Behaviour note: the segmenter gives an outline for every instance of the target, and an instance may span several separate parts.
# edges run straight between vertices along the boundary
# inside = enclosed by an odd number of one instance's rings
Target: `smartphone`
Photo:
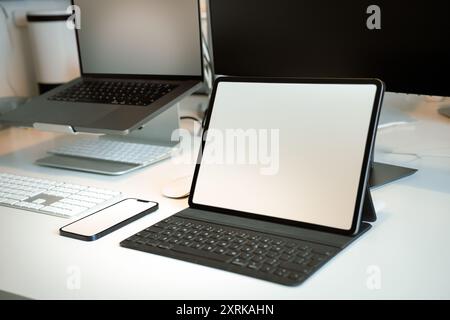
[[[152,212],[158,210],[158,203],[144,200],[128,198],[118,202],[112,205],[60,228],[60,234],[64,236],[86,241],[94,241]]]

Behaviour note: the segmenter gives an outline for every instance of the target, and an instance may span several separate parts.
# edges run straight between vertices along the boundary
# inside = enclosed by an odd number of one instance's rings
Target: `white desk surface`
[[[58,143],[60,135],[16,128],[0,131],[0,171],[42,177],[93,186],[120,190],[128,195],[160,202],[159,210],[95,242],[84,242],[59,236],[58,229],[70,220],[0,206],[0,290],[36,299],[290,299],[403,298],[450,298],[450,251],[447,246],[450,242],[450,120],[437,114],[437,103],[422,103],[400,110],[418,121],[410,124],[382,129],[378,134],[376,160],[419,168],[418,174],[372,191],[379,218],[370,231],[318,271],[300,287],[288,287],[194,264],[119,247],[119,242],[146,227],[187,207],[187,200],[170,200],[161,196],[160,190],[170,179],[190,172],[192,166],[176,165],[168,160],[125,176],[113,177],[33,166],[33,161],[45,155],[46,150]],[[366,284],[374,279],[379,289]],[[76,283],[79,278],[79,289],[69,285]],[[382,112],[390,112],[386,106]],[[394,155],[388,152],[404,153]]]

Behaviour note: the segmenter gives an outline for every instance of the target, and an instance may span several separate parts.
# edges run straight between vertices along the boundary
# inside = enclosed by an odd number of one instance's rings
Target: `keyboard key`
[[[77,200],[83,202],[89,202],[97,204],[95,205],[102,203],[106,201],[103,199],[97,198],[93,198],[86,196],[82,196],[77,194],[75,195],[69,195],[69,197],[67,198]]]
[[[260,269],[260,271],[265,273],[269,273],[273,272],[276,268],[270,265],[263,265]]]
[[[78,193],[78,195],[87,197],[96,199],[100,199],[107,200],[114,196],[110,195],[107,195],[93,192],[89,191],[82,191]],[[67,196],[69,196],[68,194]]]
[[[235,250],[239,250],[241,246],[242,245],[236,244],[231,244],[229,247],[230,249]]]
[[[70,211],[65,209],[55,207],[47,206],[40,209],[40,210],[44,212],[52,213],[59,216],[68,217],[70,217],[74,214]]]
[[[251,262],[246,266],[251,269],[258,270],[262,265],[261,263],[255,262],[253,261]]]
[[[279,267],[286,269],[292,270],[300,272],[304,270],[305,269],[303,265],[295,263],[293,263],[288,261],[284,261],[279,264]]]
[[[274,274],[280,277],[286,277],[289,273],[286,269],[280,268],[276,270],[275,270]]]
[[[66,198],[64,198],[60,200],[61,203],[65,203],[70,204],[77,206],[89,208],[91,208],[97,205],[96,203],[92,202],[81,201],[74,199]],[[45,200],[44,201],[45,203]]]
[[[298,281],[302,279],[303,279],[303,275],[302,275],[299,273],[294,272],[289,274],[289,278],[293,280]]]
[[[283,254],[278,258],[283,261],[287,261],[291,259],[292,258],[291,256],[286,254]]]
[[[149,238],[141,242],[141,244],[145,244],[151,246],[157,247],[160,243],[161,242],[157,239],[155,239]]]
[[[252,256],[251,254],[247,253],[242,253],[239,257],[242,259],[247,260],[251,258]]]
[[[279,253],[274,251],[269,251],[271,252],[268,252],[267,251],[266,256],[270,258],[275,258],[279,256],[280,255]]]
[[[206,238],[200,236],[196,238],[195,237],[194,241],[201,242],[202,242],[202,243],[206,241]]]
[[[216,248],[214,251],[215,253],[220,254],[225,254],[227,250],[223,248]]]
[[[248,261],[246,260],[244,260],[240,258],[235,258],[232,262],[232,264],[237,265],[243,267],[245,267],[248,263]]]
[[[28,198],[28,196],[19,195],[15,194],[7,193],[5,197],[13,200],[22,201]]]
[[[196,256],[202,257],[207,259],[214,260],[222,262],[226,262],[230,261],[230,257],[226,255],[223,255],[215,254],[211,252],[206,252],[202,250],[198,250],[188,247],[186,247],[175,245],[170,249],[173,251]]]
[[[0,204],[15,205],[13,204],[20,202],[17,200],[11,199],[7,199],[3,198],[1,199],[0,200]]]
[[[44,205],[41,205],[28,202],[19,202],[14,205],[17,207],[32,209],[36,209],[36,210],[40,209],[44,207]]]
[[[320,254],[326,256],[332,256],[333,254],[333,250],[328,248],[316,247],[311,251],[316,254]]]
[[[265,260],[265,257],[261,255],[257,255],[253,257],[252,260],[253,261],[257,262],[261,262],[261,261]]]
[[[308,251],[299,251],[297,254],[297,256],[304,258],[306,258],[310,256],[312,254]]]
[[[193,243],[192,242],[188,241],[182,241],[178,244],[184,246],[189,246]]]
[[[159,233],[163,231],[165,229],[161,228],[160,228],[155,225],[152,226],[146,229],[148,232]],[[182,237],[182,234],[179,234],[179,237]]]
[[[259,255],[264,255],[266,252],[264,249],[258,248],[252,253]]]
[[[231,250],[226,253],[226,254],[230,256],[234,257],[238,255],[238,252],[233,250]]]
[[[173,248],[173,247],[172,245],[162,244],[158,244],[157,247],[163,249],[167,249],[169,250]]]
[[[57,203],[54,203],[50,206],[68,210],[74,213],[75,214],[80,213],[86,210],[87,208],[64,203],[60,202],[55,202]]]
[[[292,248],[284,247],[284,251],[282,251],[286,254],[293,255],[298,251],[294,248]]]
[[[297,246],[297,244],[293,242],[287,242],[285,246],[289,248],[293,248]]]
[[[171,224],[174,220],[175,219],[173,219],[169,217],[170,218],[166,218],[166,219],[162,221],[165,223]]]

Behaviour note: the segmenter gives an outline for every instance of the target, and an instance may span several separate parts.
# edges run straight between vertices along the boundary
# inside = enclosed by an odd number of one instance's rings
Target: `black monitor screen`
[[[270,0],[209,0],[215,75],[287,77],[332,77],[379,78],[386,82],[387,91],[395,92],[450,96],[450,82],[447,78],[450,73],[450,1],[370,0],[351,1],[347,0]]]

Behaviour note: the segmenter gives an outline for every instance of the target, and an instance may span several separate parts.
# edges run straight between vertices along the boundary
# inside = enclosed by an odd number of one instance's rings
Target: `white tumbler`
[[[66,22],[69,17],[69,13],[58,11],[33,11],[27,13],[28,29],[36,77],[41,94],[53,88],[69,81],[79,76],[80,72],[75,31],[67,27]]]

